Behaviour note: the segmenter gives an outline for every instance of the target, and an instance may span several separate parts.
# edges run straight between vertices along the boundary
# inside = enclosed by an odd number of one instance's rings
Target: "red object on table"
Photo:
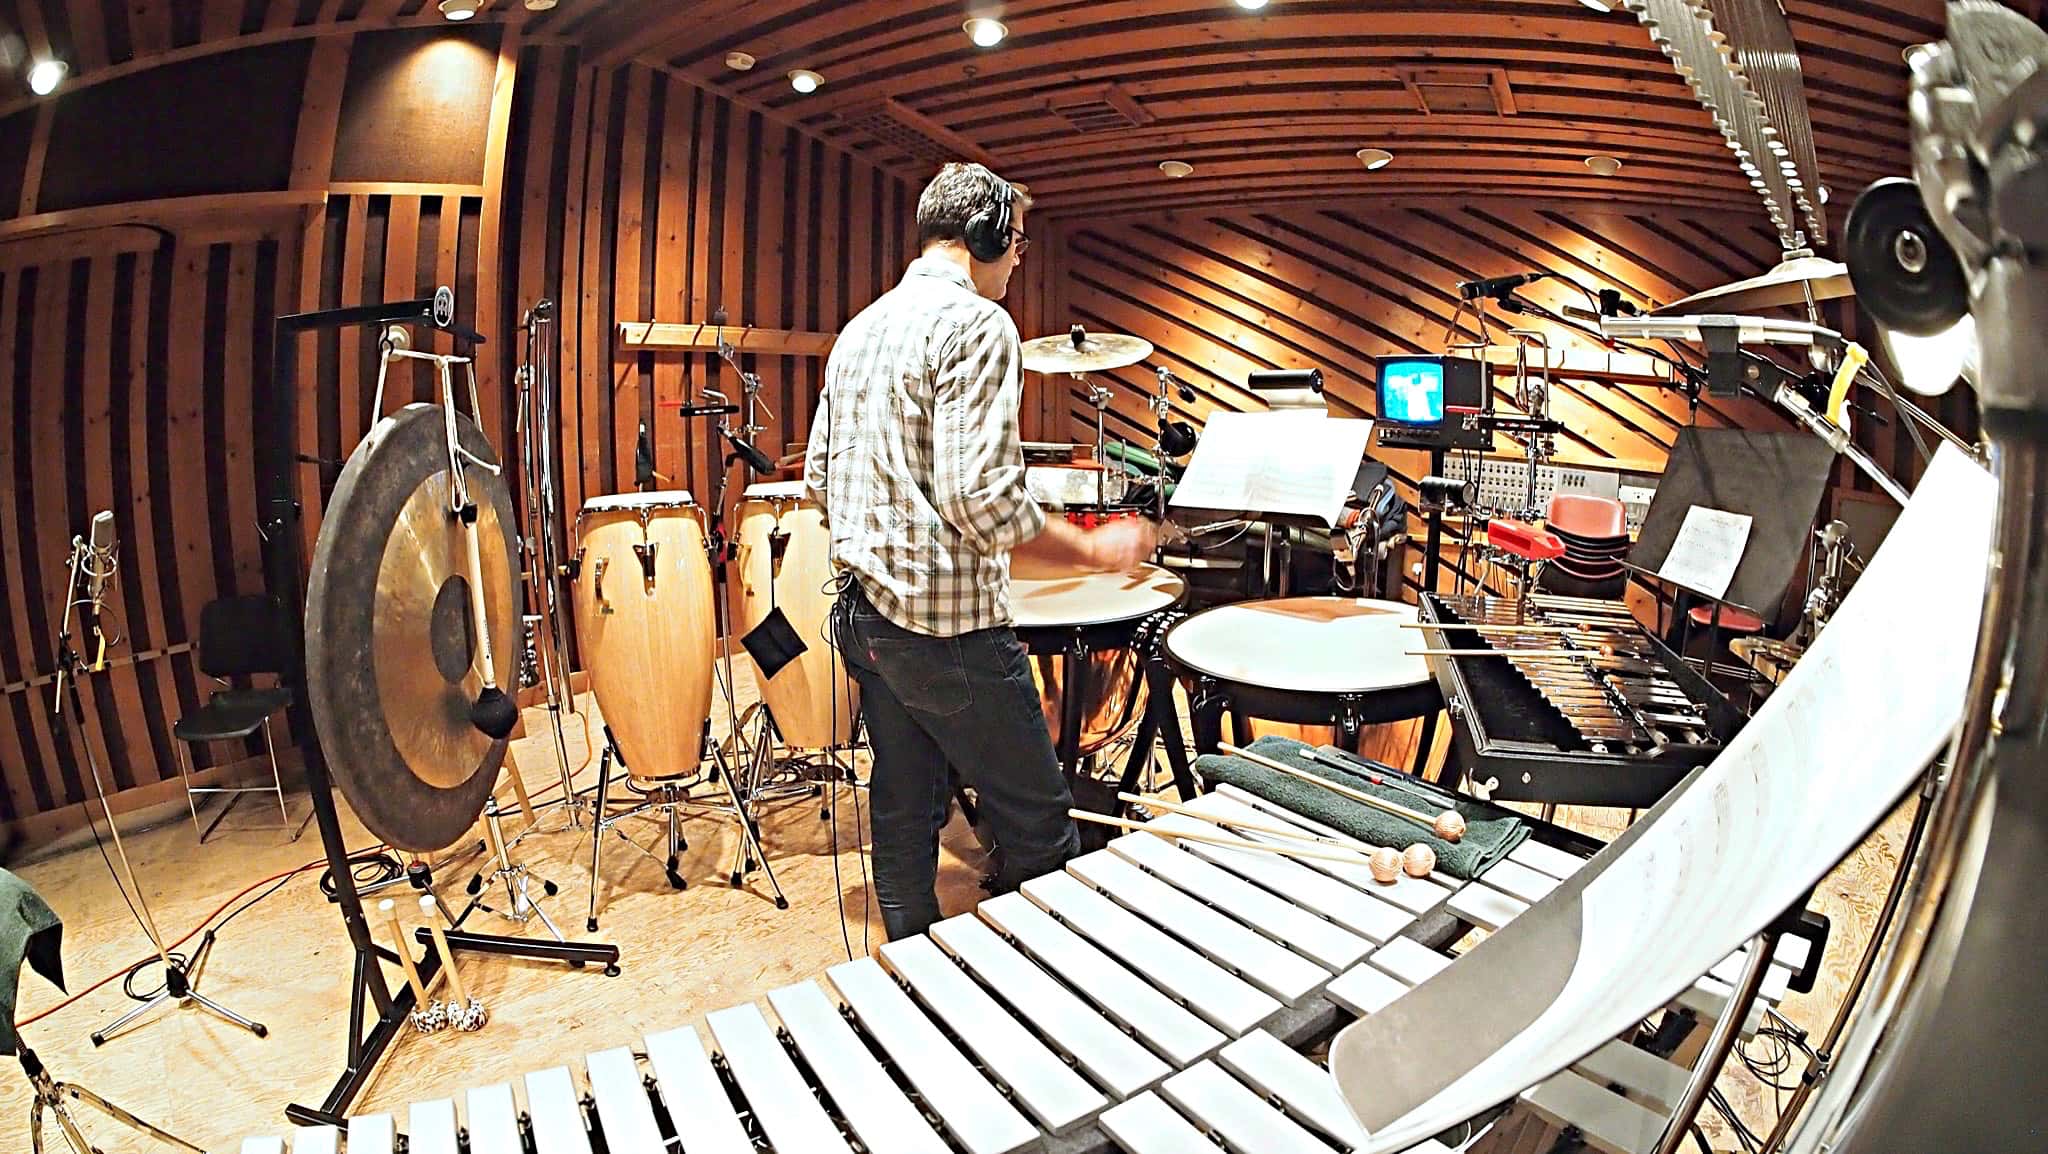
[[[1731,605],[1697,605],[1690,610],[1689,617],[1695,625],[1704,628],[1714,626],[1714,610],[1719,609],[1719,628],[1728,632],[1742,634],[1753,634],[1762,632],[1766,623],[1755,615]]]
[[[1547,561],[1563,556],[1565,551],[1562,541],[1554,534],[1518,520],[1496,519],[1488,523],[1488,541],[1491,546],[1507,553],[1533,561]]]

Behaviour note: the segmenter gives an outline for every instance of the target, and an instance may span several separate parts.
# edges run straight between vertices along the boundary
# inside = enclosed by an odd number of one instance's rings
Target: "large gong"
[[[305,621],[308,700],[332,776],[366,828],[392,846],[409,851],[437,850],[454,842],[475,822],[496,780],[507,742],[491,739],[471,725],[470,710],[482,687],[462,524],[451,508],[452,481],[442,408],[412,403],[377,424],[348,459],[325,511],[313,558]],[[505,481],[473,465],[465,471],[470,495],[479,507],[479,548],[497,685],[515,685],[518,623],[514,593],[514,513]],[[456,416],[460,444],[483,461],[497,462],[490,445],[472,419]]]

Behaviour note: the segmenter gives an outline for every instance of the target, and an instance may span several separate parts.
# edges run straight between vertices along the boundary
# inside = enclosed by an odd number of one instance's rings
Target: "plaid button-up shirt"
[[[807,447],[804,477],[810,497],[823,505],[830,526],[832,562],[856,575],[876,610],[907,630],[940,638],[1010,624],[1009,554],[1040,531],[1045,517],[1026,489],[1018,420],[1021,397],[1021,350],[1016,326],[999,305],[978,295],[965,271],[940,257],[920,257],[911,263],[901,283],[853,318],[834,345]]]

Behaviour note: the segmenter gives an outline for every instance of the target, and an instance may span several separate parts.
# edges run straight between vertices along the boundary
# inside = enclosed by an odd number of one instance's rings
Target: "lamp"
[[[43,59],[32,65],[27,75],[27,82],[32,92],[40,97],[51,94],[59,85],[68,72],[68,66],[64,61],[53,59]]]
[[[452,21],[463,21],[473,18],[482,6],[481,0],[439,0],[438,7],[445,19]]]
[[[806,69],[796,69],[787,74],[793,89],[799,93],[804,94],[814,93],[823,82],[823,78],[819,73]]]

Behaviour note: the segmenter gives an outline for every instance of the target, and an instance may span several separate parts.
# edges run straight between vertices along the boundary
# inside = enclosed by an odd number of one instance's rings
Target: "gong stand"
[[[319,458],[302,456],[296,450],[299,338],[305,334],[396,323],[426,324],[476,346],[483,337],[455,322],[452,293],[444,287],[432,298],[365,305],[280,316],[274,320],[270,381],[259,389],[259,468],[264,572],[268,591],[283,607],[287,622],[304,620],[298,464],[330,465]],[[291,731],[302,755],[311,802],[353,954],[348,1037],[344,1071],[320,1106],[286,1105],[286,1118],[299,1125],[345,1127],[344,1113],[416,1006],[409,984],[392,993],[380,966],[400,960],[372,937],[353,878],[334,797],[334,786],[307,705],[302,630],[290,630],[290,654],[279,682],[292,692]],[[617,946],[529,940],[451,930],[445,936],[451,949],[564,962],[579,967],[592,961],[617,974]],[[439,956],[430,948],[417,966],[423,988],[439,969]],[[375,1020],[365,1035],[365,1019],[373,1013]]]

